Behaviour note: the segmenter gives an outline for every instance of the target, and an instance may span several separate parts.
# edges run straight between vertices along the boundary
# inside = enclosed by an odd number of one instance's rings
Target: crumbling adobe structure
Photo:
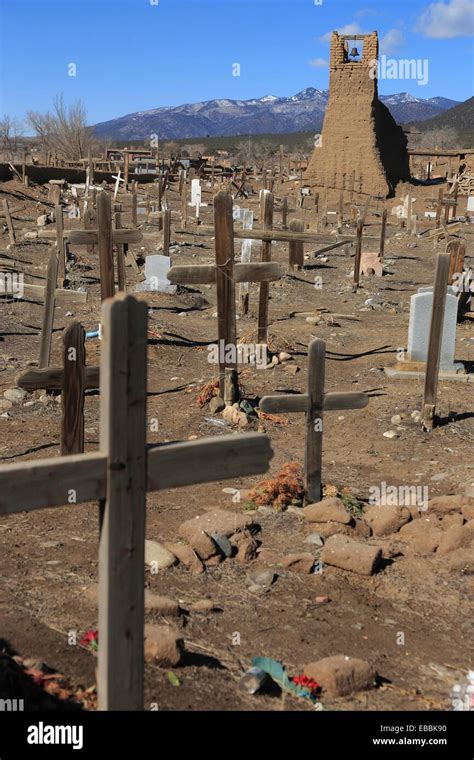
[[[331,39],[330,58],[330,79],[329,96],[320,143],[315,149],[304,178],[308,184],[355,191],[379,197],[393,196],[397,182],[408,181],[410,176],[406,137],[384,104],[379,101],[375,61],[378,61],[378,37],[376,32],[366,35],[348,36],[333,32]],[[348,50],[348,40],[363,40],[362,54],[358,61],[351,57]]]

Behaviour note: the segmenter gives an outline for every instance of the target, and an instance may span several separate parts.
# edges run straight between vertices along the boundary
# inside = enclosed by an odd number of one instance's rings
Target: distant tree
[[[44,113],[33,111],[27,113],[28,124],[33,128],[42,145],[44,151],[55,151],[58,156],[66,160],[76,161],[86,157],[89,150],[98,144],[94,137],[92,128],[87,126],[86,108],[83,102],[79,100],[69,106],[66,106],[62,95],[55,97],[53,104],[53,111]]]
[[[8,115],[5,115],[0,121],[0,148],[5,155],[12,160],[19,147],[19,139],[22,133],[22,122]]]
[[[410,148],[426,150],[442,150],[449,149],[454,150],[459,148],[459,135],[456,129],[446,126],[410,135]]]

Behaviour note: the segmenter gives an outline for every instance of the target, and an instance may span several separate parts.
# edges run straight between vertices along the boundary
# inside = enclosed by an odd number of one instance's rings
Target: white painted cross
[[[112,175],[112,178],[116,180],[114,191],[114,196],[113,194],[114,202],[116,199],[118,194],[120,183],[125,183],[125,180],[121,178],[121,172],[119,169],[118,175]]]

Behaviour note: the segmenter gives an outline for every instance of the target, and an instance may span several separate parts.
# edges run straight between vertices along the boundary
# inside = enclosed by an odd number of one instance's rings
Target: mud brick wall
[[[380,197],[392,195],[398,182],[409,180],[409,166],[406,137],[387,109],[378,99],[377,79],[370,76],[371,64],[378,59],[378,37],[376,32],[364,37],[362,58],[356,62],[346,61],[345,40],[334,31],[331,38],[330,59],[330,77],[329,98],[323,126],[321,147],[315,149],[304,178],[310,184],[340,189],[354,190]]]

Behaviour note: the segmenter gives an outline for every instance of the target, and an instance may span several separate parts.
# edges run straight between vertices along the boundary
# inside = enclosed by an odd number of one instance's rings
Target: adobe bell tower
[[[406,137],[386,107],[378,98],[377,74],[378,50],[378,36],[376,31],[366,35],[343,35],[333,32],[331,36],[329,97],[319,147],[315,147],[305,175],[305,181],[310,185],[317,185],[369,194],[378,197],[386,197],[394,194],[397,182],[408,181],[410,176]],[[357,40],[363,43],[362,55],[355,49],[349,53],[348,40]]]

